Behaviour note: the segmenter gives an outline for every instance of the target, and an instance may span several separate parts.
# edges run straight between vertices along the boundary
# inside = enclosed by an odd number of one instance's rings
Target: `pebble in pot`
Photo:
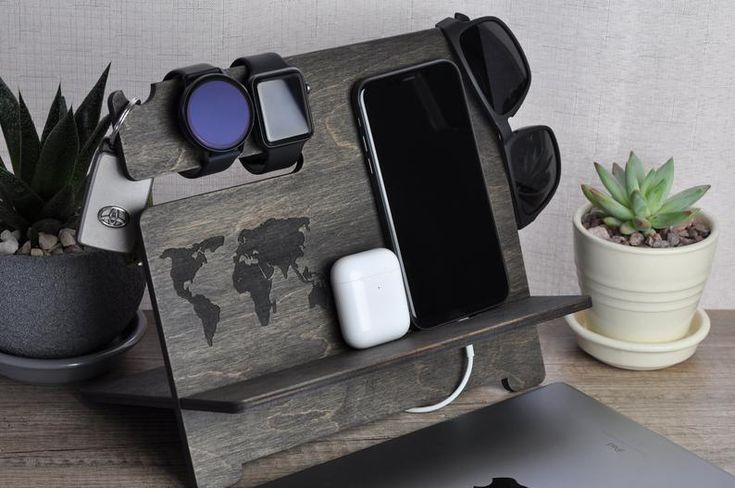
[[[5,255],[10,255],[14,254],[18,251],[19,247],[20,232],[16,231],[12,232],[8,230],[4,230],[0,235],[0,256]]]

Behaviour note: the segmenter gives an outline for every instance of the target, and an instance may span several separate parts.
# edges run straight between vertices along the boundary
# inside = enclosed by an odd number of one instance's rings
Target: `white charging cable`
[[[412,408],[405,411],[409,413],[429,413],[440,409],[452,403],[462,392],[466,386],[470,378],[473,367],[474,359],[474,349],[472,344],[465,347],[465,353],[467,360],[466,367],[463,378],[458,386],[450,396],[438,403],[434,405]]]

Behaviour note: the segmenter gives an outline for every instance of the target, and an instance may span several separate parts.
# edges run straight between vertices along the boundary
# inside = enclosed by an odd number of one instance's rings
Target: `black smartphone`
[[[492,307],[504,301],[508,293],[508,280],[468,110],[460,73],[456,65],[449,60],[439,60],[364,79],[356,85],[353,95],[358,124],[361,131],[368,165],[387,237],[401,264],[413,323],[418,328],[425,329],[462,319]]]

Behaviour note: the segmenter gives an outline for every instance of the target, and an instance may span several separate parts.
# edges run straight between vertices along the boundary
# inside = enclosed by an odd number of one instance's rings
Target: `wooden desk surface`
[[[165,410],[83,404],[69,388],[25,386],[0,377],[0,487],[144,487],[182,486],[185,477],[173,413]],[[576,347],[572,334],[561,320],[540,326],[540,332],[547,371],[547,382],[565,381],[735,475],[735,311],[709,311],[713,330],[693,358],[683,364],[659,372],[629,372],[608,367],[588,357]],[[397,414],[389,419],[340,433],[257,461],[246,466],[240,486],[252,486],[420,428],[431,418],[447,419],[502,398],[506,395],[501,389],[486,387],[465,393],[452,405],[439,412],[426,415]],[[161,361],[156,333],[150,329],[148,335],[124,360],[124,371],[135,372],[159,366]]]

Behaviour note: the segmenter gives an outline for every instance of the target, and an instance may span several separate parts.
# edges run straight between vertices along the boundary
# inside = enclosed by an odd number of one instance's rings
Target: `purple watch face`
[[[217,77],[212,77],[201,81],[194,85],[188,95],[184,111],[188,127],[192,137],[200,144],[206,148],[216,151],[223,151],[235,148],[241,144],[247,136],[251,127],[252,115],[251,102],[243,87],[234,81]]]

